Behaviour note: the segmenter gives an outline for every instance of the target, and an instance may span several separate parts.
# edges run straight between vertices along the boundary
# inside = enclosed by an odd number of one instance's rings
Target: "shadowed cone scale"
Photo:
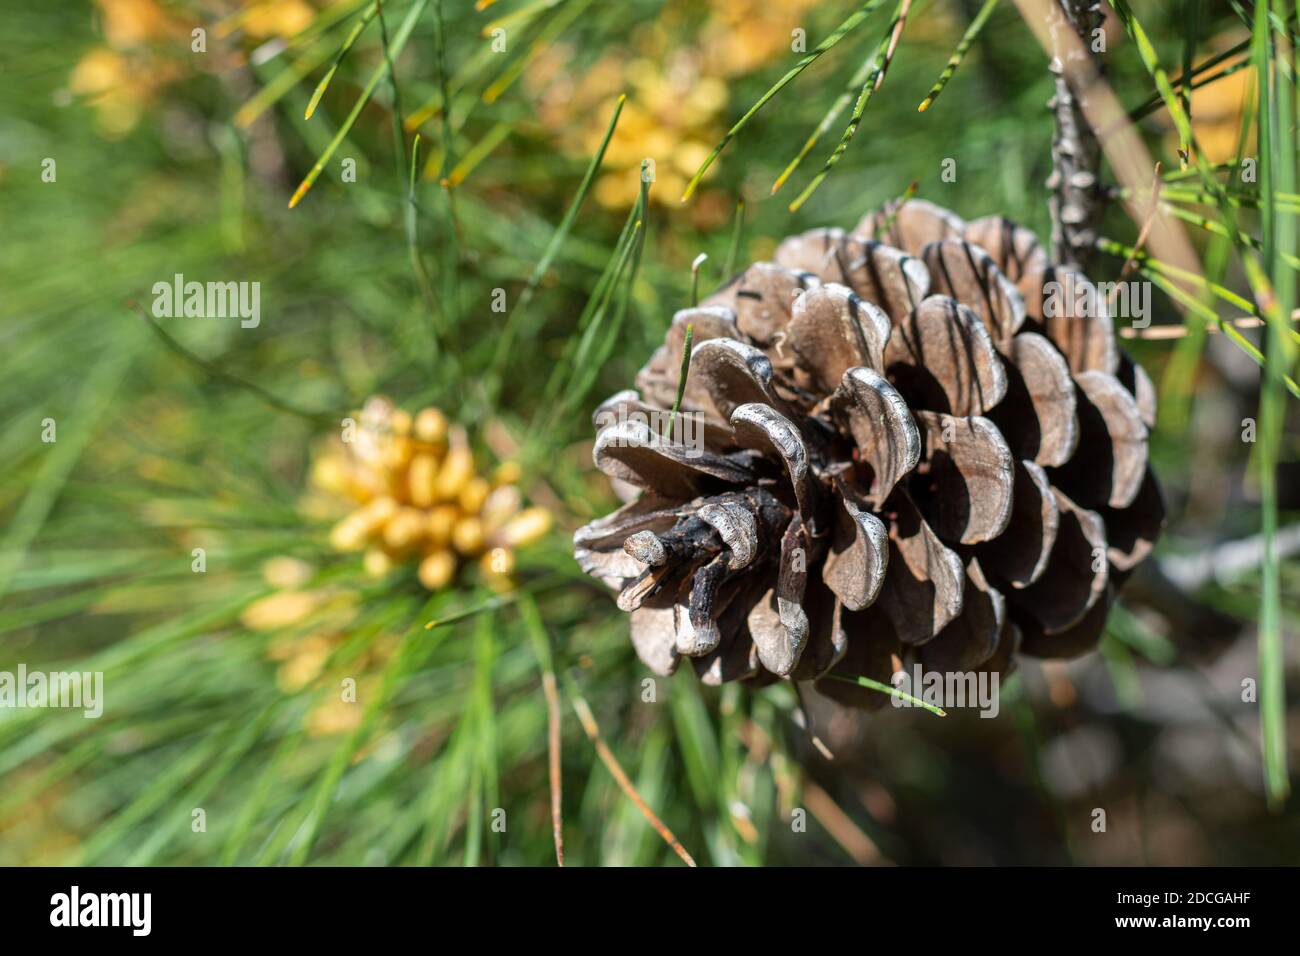
[[[968,222],[929,202],[912,200],[867,215],[853,232],[821,228],[784,240],[771,262],[754,263],[697,307],[680,311],[632,389],[613,396],[596,411],[595,466],[637,497],[574,534],[575,556],[585,571],[617,590],[639,659],[661,676],[688,660],[704,682],[815,681],[818,692],[851,706],[878,708],[888,696],[828,674],[888,682],[898,661],[935,671],[1010,671],[1016,655],[1072,657],[1096,646],[1118,587],[1152,548],[1165,519],[1161,495],[1147,462],[1147,442],[1155,411],[1154,389],[1144,371],[1117,348],[1112,319],[1087,278],[1052,264],[1032,233],[998,216]],[[687,447],[662,433],[675,398],[688,325],[694,341],[682,408],[700,422],[701,446]]]

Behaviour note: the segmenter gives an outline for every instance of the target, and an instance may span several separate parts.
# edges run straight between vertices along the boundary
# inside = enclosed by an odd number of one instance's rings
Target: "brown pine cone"
[[[1053,266],[1031,232],[997,216],[969,222],[927,202],[912,200],[866,216],[853,233],[823,228],[784,240],[771,263],[755,263],[697,307],[676,313],[666,339],[637,378],[638,391],[619,392],[596,411],[595,465],[611,478],[641,490],[635,501],[575,533],[575,555],[584,569],[617,590],[638,656],[653,671],[667,676],[688,656],[703,681],[817,680],[816,689],[844,703],[876,708],[886,695],[824,675],[866,676],[887,683],[899,662],[917,662],[927,671],[1008,671],[1016,652],[1045,657],[1074,657],[1097,644],[1118,585],[1150,551],[1164,521],[1161,494],[1147,463],[1147,436],[1154,419],[1154,391],[1144,371],[1118,350],[1106,305],[1083,276]],[[695,339],[682,409],[695,415],[699,445],[684,443],[682,418],[667,437],[688,324]]]

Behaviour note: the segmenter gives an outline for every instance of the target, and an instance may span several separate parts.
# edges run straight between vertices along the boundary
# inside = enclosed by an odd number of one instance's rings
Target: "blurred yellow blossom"
[[[70,92],[83,98],[96,110],[96,129],[106,138],[115,139],[127,134],[136,126],[145,110],[153,105],[161,88],[176,79],[179,65],[155,53],[154,47],[167,41],[176,40],[189,32],[184,24],[154,0],[95,0],[106,45],[91,47],[74,67],[69,83]]]
[[[164,39],[179,36],[186,32],[177,20],[155,0],[95,0],[95,4],[99,9],[104,37],[110,47],[121,50],[139,47]]]
[[[157,105],[165,88],[199,70],[221,70],[230,58],[216,47],[204,49],[205,56],[195,59],[191,49],[192,31],[210,21],[214,11],[195,3],[163,4],[157,0],[94,0],[104,42],[87,50],[73,69],[68,88],[95,108],[97,131],[107,139],[119,139],[132,131],[147,110]],[[243,0],[242,7],[217,24],[214,35],[223,37],[238,30],[253,43],[273,37],[288,39],[310,26],[319,12],[308,0]]]
[[[800,16],[814,6],[814,0],[789,0],[781,5],[750,0],[729,0],[711,6],[693,44],[683,44],[688,18],[695,15],[691,4],[671,1],[656,20],[633,31],[626,46],[609,49],[583,76],[574,76],[567,69],[574,49],[558,44],[534,62],[528,78],[533,88],[540,91],[539,115],[548,128],[558,130],[567,147],[590,155],[598,146],[618,95],[629,94],[593,192],[597,202],[609,208],[626,208],[640,191],[639,167],[644,158],[655,160],[652,201],[675,207],[687,183],[725,131],[730,80],[784,56],[793,56],[794,30],[801,26]],[[706,189],[691,212],[704,225],[714,225],[730,216],[730,204],[715,202]]]
[[[335,442],[316,460],[312,475],[316,486],[355,505],[331,530],[330,543],[339,552],[363,552],[363,568],[374,577],[382,576],[399,564],[416,563],[418,580],[430,591],[447,587],[461,564],[495,552],[497,559],[479,562],[489,586],[508,589],[514,564],[512,549],[539,540],[550,529],[551,514],[543,508],[525,508],[518,488],[504,478],[518,478],[518,468],[500,467],[492,479],[480,476],[464,429],[450,425],[440,409],[426,407],[413,416],[383,397],[369,399],[350,432]]]
[[[260,39],[274,37],[291,38],[312,24],[318,12],[307,0],[245,0],[244,9],[235,19],[238,24],[247,35]]]
[[[1189,112],[1194,134],[1203,156],[1210,163],[1220,163],[1234,160],[1237,156],[1243,121],[1243,110],[1247,103],[1247,97],[1253,95],[1255,72],[1252,66],[1248,65],[1191,92]],[[1156,122],[1166,130],[1166,141],[1169,152],[1174,155],[1178,145],[1178,135],[1167,110],[1161,109],[1155,114]],[[1233,30],[1220,35],[1210,42],[1216,53],[1221,53],[1247,37],[1246,32]],[[1250,156],[1256,148],[1253,125],[1244,145],[1245,155]],[[1212,76],[1239,60],[1235,58],[1211,69],[1202,76]]]
[[[96,109],[96,129],[106,138],[115,139],[129,133],[136,125],[145,109],[154,101],[157,88],[157,76],[139,72],[124,55],[106,48],[96,48],[86,53],[74,69],[70,82],[70,88],[73,93],[84,98]]]
[[[541,539],[551,529],[552,517],[546,508],[526,507],[516,483],[524,476],[517,462],[502,462],[489,477],[480,476],[465,430],[449,423],[443,411],[428,406],[411,415],[383,397],[374,397],[347,423],[344,434],[329,443],[314,461],[312,479],[318,494],[303,501],[306,512],[345,512],[330,531],[330,546],[341,552],[361,552],[363,573],[380,578],[401,565],[415,565],[417,578],[428,591],[449,587],[461,566],[473,563],[489,586],[502,591],[513,586],[515,550]],[[262,577],[274,590],[245,607],[240,622],[251,631],[272,633],[265,655],[277,663],[276,684],[287,695],[314,689],[322,695],[305,720],[310,735],[330,735],[354,728],[362,709],[338,690],[347,677],[363,684],[392,653],[397,641],[390,635],[380,635],[347,660],[346,670],[335,664],[356,608],[355,593],[335,585],[311,586],[316,570],[302,559],[280,556],[263,563]]]

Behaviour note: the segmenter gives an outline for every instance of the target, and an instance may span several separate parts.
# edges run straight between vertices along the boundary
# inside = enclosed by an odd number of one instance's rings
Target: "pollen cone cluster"
[[[1151,549],[1164,521],[1162,499],[1146,458],[1155,409],[1151,381],[1117,346],[1111,317],[1086,277],[1053,265],[1030,231],[997,216],[970,221],[915,199],[868,215],[852,233],[823,228],[784,240],[771,262],[755,263],[696,308],[680,311],[632,389],[615,395],[596,411],[595,465],[619,484],[640,489],[635,501],[575,533],[575,556],[585,570],[617,590],[637,653],[649,669],[667,676],[687,658],[704,682],[813,680],[821,693],[853,706],[878,707],[887,696],[843,679],[864,676],[886,684],[899,665],[934,671],[1008,671],[1016,655],[1072,657],[1096,645],[1117,587]],[[685,441],[681,415],[665,435],[689,326],[694,342],[682,406],[701,441]]]
[[[521,478],[517,464],[502,464],[491,479],[479,475],[465,431],[448,425],[445,415],[436,408],[424,408],[413,416],[380,396],[368,400],[354,427],[315,462],[313,477],[319,488],[350,499],[356,505],[329,533],[332,546],[342,552],[363,551],[365,569],[377,578],[401,563],[418,562],[418,578],[428,590],[439,590],[451,582],[461,563],[478,560],[488,584],[508,588],[515,563],[514,549],[535,542],[551,528],[551,513],[540,507],[523,508],[521,492],[513,483]]]

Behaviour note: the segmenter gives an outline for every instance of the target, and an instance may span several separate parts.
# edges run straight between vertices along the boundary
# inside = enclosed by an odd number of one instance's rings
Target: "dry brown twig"
[[[1099,72],[1092,56],[1080,36],[1070,29],[1051,30],[1060,0],[1015,0],[1023,18],[1050,58],[1061,50],[1061,79],[1074,92],[1076,108],[1086,120],[1087,136],[1097,141],[1117,180],[1128,190],[1124,205],[1135,225],[1150,221],[1149,245],[1155,257],[1180,269],[1200,275],[1199,259],[1181,224],[1151,209],[1155,204],[1143,187],[1154,161],[1121,103]],[[1105,132],[1100,140],[1095,139],[1097,130]],[[1086,185],[1086,178],[1076,181]],[[1102,192],[1097,189],[1098,202]]]
[[[836,803],[830,795],[806,776],[803,783],[804,800],[809,811],[854,861],[863,866],[887,863],[876,845]]]
[[[891,861],[883,855],[877,846],[836,803],[830,795],[804,774],[800,774],[800,784],[808,810],[854,861],[861,865],[892,865]],[[772,741],[757,723],[747,720],[740,727],[740,739],[753,761],[759,764],[766,763],[775,756],[772,749]]]
[[[1051,191],[1050,199],[1052,256],[1055,261],[1086,273],[1094,251],[1093,244],[1104,210],[1100,185],[1100,144],[1084,114],[1094,76],[1099,75],[1099,69],[1086,47],[1077,41],[1105,22],[1097,0],[1049,0],[1043,12],[1049,68],[1054,80],[1054,94],[1048,104],[1053,113],[1054,131],[1051,144],[1052,172],[1046,184]]]
[[[548,766],[553,834],[558,867],[564,867],[561,764],[561,706],[556,679],[553,672],[548,668],[542,674],[542,683],[548,711]]]
[[[900,9],[884,56],[882,68],[878,71],[874,85],[874,90],[878,90],[883,82],[887,66],[892,60],[908,17],[911,5],[911,0],[905,0]]]
[[[1142,225],[1132,251],[1126,259],[1120,271],[1117,283],[1111,294],[1112,306],[1119,287],[1118,283],[1124,281],[1136,262],[1147,240],[1153,219],[1159,208],[1159,196],[1162,183],[1161,178],[1162,164],[1157,160],[1154,170],[1150,205],[1148,211],[1147,216]]]
[[[1182,338],[1189,334],[1188,326],[1175,324],[1151,326],[1141,329],[1129,326],[1119,329],[1116,333],[1122,338],[1148,340],[1169,340]],[[1257,316],[1243,316],[1235,319],[1222,319],[1222,326],[1230,326],[1237,329],[1250,329],[1265,326],[1265,320]],[[1222,331],[1221,325],[1206,324],[1205,329],[1207,333],[1216,334]],[[1300,308],[1292,311],[1291,320],[1294,323],[1300,322]]]
[[[696,867],[695,861],[668,828],[644,801],[601,736],[599,727],[586,701],[578,691],[574,683],[569,681],[566,688],[572,701],[575,711],[586,734],[593,744],[598,755],[622,790],[661,837],[688,866]]]

